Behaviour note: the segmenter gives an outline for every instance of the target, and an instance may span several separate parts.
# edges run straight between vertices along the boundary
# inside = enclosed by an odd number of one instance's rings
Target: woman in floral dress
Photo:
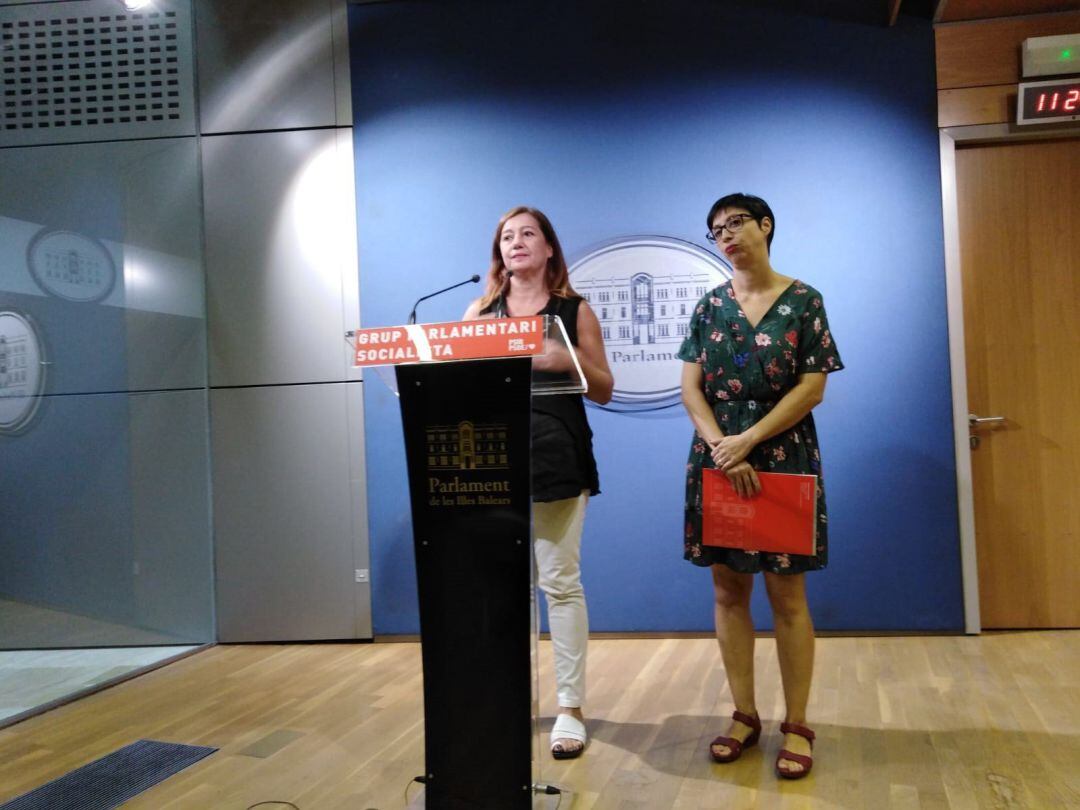
[[[831,336],[821,295],[803,282],[780,274],[771,267],[769,250],[775,230],[775,215],[762,198],[736,193],[717,200],[707,216],[710,237],[734,268],[734,278],[710,292],[697,304],[678,356],[683,360],[682,399],[696,429],[687,466],[685,542],[685,558],[699,566],[712,566],[717,636],[735,707],[730,728],[709,746],[715,762],[732,762],[759,739],[761,727],[755,704],[753,661],[754,631],[750,614],[750,598],[755,574],[761,570],[772,609],[786,708],[784,743],[776,761],[776,773],[783,778],[802,778],[811,771],[813,733],[805,723],[813,667],[814,633],[805,592],[804,573],[827,565],[827,517],[818,444],[811,410],[823,400],[827,374],[843,367]],[[751,497],[761,490],[756,471],[818,475],[816,553],[813,557],[702,546],[701,470],[710,466],[723,470],[740,496]]]

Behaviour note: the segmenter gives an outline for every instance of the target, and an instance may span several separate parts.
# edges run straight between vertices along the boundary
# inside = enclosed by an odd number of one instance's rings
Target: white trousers
[[[539,586],[546,596],[553,650],[558,702],[560,707],[577,708],[583,706],[586,680],[586,652],[588,636],[588,620],[585,596],[580,574],[580,553],[583,524],[589,493],[583,490],[579,496],[552,502],[533,504],[534,545]]]

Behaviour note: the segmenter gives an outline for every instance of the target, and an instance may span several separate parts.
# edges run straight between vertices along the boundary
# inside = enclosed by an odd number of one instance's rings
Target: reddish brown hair
[[[550,293],[560,298],[575,298],[580,297],[570,285],[568,269],[561,245],[550,221],[546,215],[538,209],[527,206],[516,206],[505,213],[498,222],[493,241],[491,263],[487,278],[486,290],[480,301],[480,310],[490,307],[503,291],[506,280],[506,268],[503,262],[500,242],[503,229],[507,221],[516,216],[526,213],[535,218],[548,244],[552,249],[552,256],[548,259],[544,276],[545,286]]]

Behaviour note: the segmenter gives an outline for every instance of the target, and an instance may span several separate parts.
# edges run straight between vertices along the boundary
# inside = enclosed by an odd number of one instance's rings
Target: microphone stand
[[[507,317],[506,296],[514,273],[511,269],[506,269],[505,274],[505,279],[502,285],[495,311],[495,316],[499,318]]]
[[[470,278],[458,283],[432,293],[428,295],[423,296],[416,301],[408,317],[408,324],[416,324],[416,312],[418,304],[423,301],[469,283],[479,283],[480,277],[477,273],[470,277]]]

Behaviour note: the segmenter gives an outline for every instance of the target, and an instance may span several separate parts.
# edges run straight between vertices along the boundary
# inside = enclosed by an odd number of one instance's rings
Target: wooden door
[[[1005,421],[981,423],[971,430],[979,445],[972,452],[980,605],[983,628],[1080,627],[1080,139],[957,149],[956,156],[969,409],[979,417],[1005,417]]]

